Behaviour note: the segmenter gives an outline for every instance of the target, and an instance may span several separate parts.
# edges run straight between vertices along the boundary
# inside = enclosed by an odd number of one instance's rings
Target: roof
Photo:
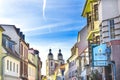
[[[82,14],[83,17],[87,17],[86,13],[91,11],[92,10],[90,4],[92,1],[96,1],[94,0],[86,0],[86,2],[84,6],[84,8]]]
[[[19,37],[22,39],[22,38],[19,33],[20,29],[21,28],[17,28],[15,25],[5,24],[0,24],[0,27],[5,26],[12,26]],[[19,30],[19,31],[18,32],[18,30]],[[24,35],[24,34],[23,33],[23,35]]]

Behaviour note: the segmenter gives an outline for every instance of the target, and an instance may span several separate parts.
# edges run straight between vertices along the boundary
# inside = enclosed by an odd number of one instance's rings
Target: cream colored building
[[[34,66],[29,63],[28,66],[28,80],[36,80],[35,77],[36,76],[35,71],[35,66]]]
[[[79,63],[77,63],[78,53],[77,42],[71,49],[71,55],[69,59],[67,61],[68,65],[69,63],[68,68],[68,76],[69,80],[72,80],[77,79],[76,73],[78,72]]]
[[[5,65],[4,66],[4,80],[19,80],[20,78],[19,79],[20,75],[20,61],[19,61],[13,57],[11,56],[7,56],[4,60]]]
[[[36,80],[36,74],[37,76],[36,71],[35,58],[34,50],[33,49],[29,49],[28,52],[28,80]]]

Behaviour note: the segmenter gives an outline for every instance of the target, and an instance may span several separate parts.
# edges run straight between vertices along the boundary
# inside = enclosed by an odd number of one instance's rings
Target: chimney
[[[22,39],[23,36],[23,32],[20,32],[20,36],[22,40],[23,38]]]
[[[16,30],[18,34],[19,36],[20,34],[20,28],[16,28]]]
[[[25,42],[25,35],[23,33],[22,38]]]
[[[38,55],[39,55],[39,51],[38,50],[34,50],[34,53]]]

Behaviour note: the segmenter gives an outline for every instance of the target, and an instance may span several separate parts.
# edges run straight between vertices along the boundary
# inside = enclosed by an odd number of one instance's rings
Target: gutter
[[[4,60],[8,55],[9,54],[5,55],[2,59],[2,68],[1,66],[2,70],[2,80],[4,80],[4,67],[5,69],[4,64]]]

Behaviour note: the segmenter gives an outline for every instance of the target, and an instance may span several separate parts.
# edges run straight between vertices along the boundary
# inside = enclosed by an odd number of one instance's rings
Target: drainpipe
[[[116,66],[114,61],[109,61],[109,64],[111,64],[113,69],[113,73],[114,77],[113,76],[114,80],[118,80],[116,78]]]
[[[4,68],[5,66],[4,67],[4,63],[5,65],[4,60],[8,55],[5,55],[2,59],[2,68],[1,66],[2,70],[2,80],[4,80]]]

